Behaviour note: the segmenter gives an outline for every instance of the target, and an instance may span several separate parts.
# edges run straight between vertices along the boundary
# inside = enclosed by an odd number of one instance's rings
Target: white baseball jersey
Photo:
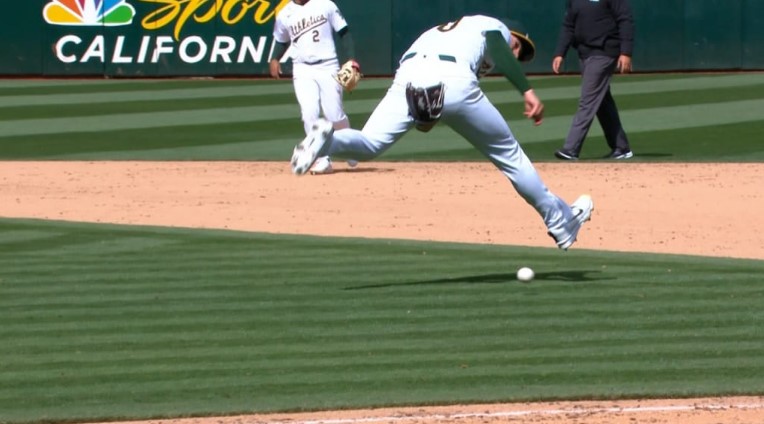
[[[499,30],[509,45],[511,34],[506,25],[499,20],[492,17],[481,15],[463,17],[455,21],[434,27],[422,34],[412,45],[402,57],[406,58],[408,54],[433,54],[450,56],[454,58],[456,63],[468,65],[473,74],[482,76],[493,70],[494,62],[486,50],[486,44],[485,33]]]
[[[334,32],[338,32],[347,26],[346,21],[333,1],[329,0],[310,0],[302,6],[292,2],[288,3],[277,15],[273,34],[276,41],[282,43],[291,43],[290,53],[295,63],[303,63],[310,64],[332,59],[337,57],[336,49],[334,41]]]

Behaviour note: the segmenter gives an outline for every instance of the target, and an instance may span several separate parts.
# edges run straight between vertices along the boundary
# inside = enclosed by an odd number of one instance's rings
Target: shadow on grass
[[[501,274],[490,274],[418,281],[378,284],[348,287],[342,290],[356,290],[395,287],[452,284],[500,284],[517,282],[516,273],[503,273]],[[533,282],[544,281],[554,281],[579,282],[609,280],[614,279],[614,277],[607,277],[595,276],[602,271],[558,271],[556,272],[544,272],[536,273]]]

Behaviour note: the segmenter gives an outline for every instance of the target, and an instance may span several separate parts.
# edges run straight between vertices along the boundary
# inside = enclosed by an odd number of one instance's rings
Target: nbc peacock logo
[[[47,23],[55,25],[72,26],[117,26],[130,25],[136,13],[134,7],[124,0],[52,0],[44,7],[43,16]]]

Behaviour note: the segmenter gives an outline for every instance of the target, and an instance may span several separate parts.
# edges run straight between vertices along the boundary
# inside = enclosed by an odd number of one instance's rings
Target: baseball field
[[[507,180],[456,134],[443,125],[426,134],[412,131],[382,157],[351,169],[338,159],[333,175],[295,177],[287,161],[303,134],[292,86],[288,81],[184,79],[150,80],[0,80],[0,424],[144,421],[179,424],[298,423],[360,424],[365,423],[764,423],[764,231],[764,73],[630,75],[616,77],[612,88],[636,156],[622,163],[599,159],[608,152],[600,128],[593,128],[578,162],[559,162],[552,156],[568,129],[579,94],[578,76],[535,77],[531,80],[548,113],[540,128],[522,118],[522,99],[504,80],[489,78],[481,85],[503,114],[550,189],[571,202],[581,193],[591,193],[596,209],[570,252],[557,250],[536,213],[519,198]],[[389,85],[389,79],[366,79],[344,101],[353,126],[360,128]],[[525,265],[536,270],[531,283],[517,282],[514,271]]]

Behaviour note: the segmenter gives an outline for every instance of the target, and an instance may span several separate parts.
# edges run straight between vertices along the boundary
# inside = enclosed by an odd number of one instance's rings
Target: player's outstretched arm
[[[506,77],[518,90],[523,95],[525,103],[525,108],[524,115],[533,120],[535,125],[540,125],[543,119],[544,106],[531,87],[530,83],[525,75],[519,62],[499,31],[491,31],[486,33],[486,41],[488,50],[494,60],[496,70]]]

